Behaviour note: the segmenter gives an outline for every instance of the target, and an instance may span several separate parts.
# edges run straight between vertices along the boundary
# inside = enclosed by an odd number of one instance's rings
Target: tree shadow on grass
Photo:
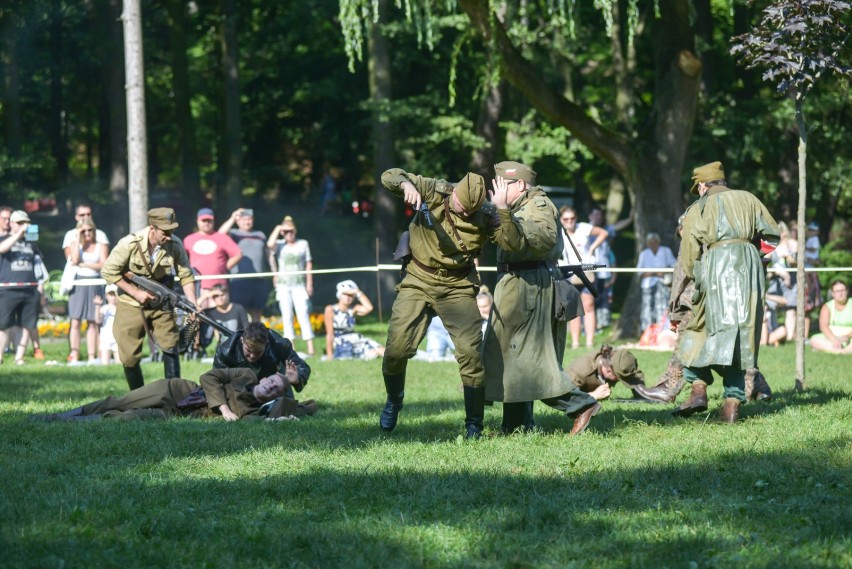
[[[345,468],[318,465],[293,472],[247,466],[244,476],[175,477],[159,462],[161,453],[142,454],[135,463],[116,463],[108,457],[94,457],[78,470],[45,474],[54,482],[45,493],[30,492],[31,480],[17,480],[11,485],[29,500],[5,511],[2,543],[9,565],[52,565],[58,559],[68,566],[157,566],[432,567],[658,567],[663,566],[814,567],[839,566],[849,559],[848,536],[852,515],[843,500],[849,483],[849,469],[823,459],[848,441],[835,439],[790,453],[735,452],[684,463],[579,471],[556,466],[494,471],[478,468],[475,461],[438,468],[428,464],[406,467],[378,464]],[[174,440],[167,456],[181,456],[189,441]],[[809,465],[809,483],[802,483],[801,465]]]

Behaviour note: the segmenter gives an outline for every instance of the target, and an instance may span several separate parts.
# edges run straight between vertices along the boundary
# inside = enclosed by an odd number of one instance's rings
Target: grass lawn
[[[319,401],[318,415],[295,422],[243,423],[181,419],[157,422],[36,423],[28,420],[29,414],[61,411],[127,389],[119,367],[49,367],[33,362],[18,368],[8,358],[0,369],[0,567],[698,567],[852,567],[852,451],[851,358],[807,353],[808,391],[794,393],[794,347],[762,350],[761,367],[776,393],[771,403],[747,405],[741,422],[731,427],[714,422],[722,389],[713,385],[711,413],[685,420],[670,417],[669,406],[606,403],[585,434],[568,439],[569,420],[540,404],[536,405],[538,433],[499,437],[500,405],[486,409],[486,439],[462,443],[463,403],[455,364],[410,362],[406,403],[396,433],[383,435],[376,424],[384,398],[379,362],[312,362],[313,376],[301,397]],[[669,353],[635,352],[650,383],[664,370]],[[183,377],[195,378],[206,369],[197,362],[183,362]],[[63,359],[66,345],[47,345],[48,358]],[[144,364],[146,379],[161,376],[161,364]],[[615,396],[628,396],[627,390],[618,386]]]

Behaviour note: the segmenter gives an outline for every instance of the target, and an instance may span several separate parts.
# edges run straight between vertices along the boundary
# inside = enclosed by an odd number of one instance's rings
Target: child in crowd
[[[106,365],[119,362],[118,350],[113,331],[113,328],[117,305],[117,286],[112,284],[105,287],[106,304],[97,296],[94,303],[97,305],[97,321],[100,326],[100,339],[99,343],[100,359],[101,364]]]

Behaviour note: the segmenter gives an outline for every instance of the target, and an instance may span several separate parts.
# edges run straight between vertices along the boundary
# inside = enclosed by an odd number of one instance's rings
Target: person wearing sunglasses
[[[76,363],[80,361],[81,323],[85,320],[88,324],[86,333],[88,360],[91,364],[97,361],[99,333],[97,321],[97,310],[104,297],[104,285],[76,285],[69,294],[68,310],[70,321],[69,340],[71,350],[66,361]],[[77,222],[77,238],[70,244],[68,262],[75,268],[77,280],[99,278],[101,269],[109,254],[108,245],[96,242],[96,225],[91,217],[84,216]]]

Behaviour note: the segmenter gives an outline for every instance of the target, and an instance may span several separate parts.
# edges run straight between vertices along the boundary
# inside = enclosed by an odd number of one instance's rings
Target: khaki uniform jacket
[[[779,230],[773,217],[759,200],[748,192],[716,186],[711,188],[701,199],[688,209],[684,222],[679,259],[686,279],[694,281],[695,289],[692,301],[693,315],[681,333],[676,352],[677,359],[687,367],[707,367],[713,365],[736,365],[741,369],[757,367],[758,349],[763,316],[765,288],[765,273],[755,241],[759,238],[776,244],[779,238]],[[734,361],[734,353],[739,343],[740,361]],[[678,291],[673,287],[673,296]]]
[[[573,385],[561,367],[565,346],[567,324],[554,319],[554,290],[550,271],[545,267],[507,273],[501,276],[495,288],[495,300],[483,342],[482,355],[485,368],[486,398],[493,401],[520,402],[560,396],[572,390]],[[494,240],[498,246],[497,263],[545,261],[554,267],[562,251],[562,238],[557,209],[541,189],[536,187],[528,190],[511,210],[497,210],[501,223],[495,231]]]
[[[394,168],[383,172],[382,184],[395,196],[403,196],[402,183],[407,180],[415,186],[429,210],[432,227],[428,224],[422,213],[416,213],[409,226],[411,255],[422,264],[437,269],[457,270],[464,267],[471,267],[471,273],[462,277],[444,277],[426,272],[413,262],[408,265],[408,271],[429,284],[446,285],[450,281],[469,286],[464,280],[471,280],[478,285],[479,279],[474,267],[474,258],[479,255],[491,231],[490,217],[481,210],[465,219],[455,214],[449,201],[453,188],[449,182],[407,173],[403,169]],[[455,232],[447,216],[452,216]]]
[[[157,251],[152,262],[150,272],[139,248],[147,254],[150,227],[130,234],[121,239],[112,250],[101,271],[101,275],[109,285],[116,283],[122,279],[125,272],[129,271],[133,273],[162,283],[169,275],[177,275],[181,285],[194,282],[194,277],[190,268],[189,258],[181,240],[175,236]],[[136,300],[119,289],[119,301],[134,306],[140,306]]]
[[[213,369],[200,376],[200,382],[206,397],[208,407],[212,410],[217,410],[219,406],[226,404],[241,419],[249,415],[256,415],[263,404],[255,398],[252,389],[258,382],[257,376],[248,368],[235,368],[233,369]]]

